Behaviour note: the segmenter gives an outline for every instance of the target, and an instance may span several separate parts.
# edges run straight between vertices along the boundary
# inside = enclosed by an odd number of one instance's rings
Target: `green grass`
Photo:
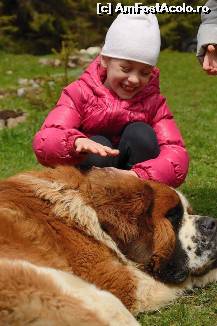
[[[31,145],[34,134],[40,127],[49,110],[53,107],[59,96],[63,85],[64,77],[63,68],[59,67],[56,68],[39,64],[39,57],[27,55],[13,55],[0,53],[0,94],[6,92],[8,94],[0,100],[0,110],[9,109],[26,111],[28,114],[28,118],[27,122],[19,125],[13,129],[4,129],[0,130],[0,178],[8,176],[20,171],[37,167],[38,165],[34,156]],[[38,94],[33,92],[27,97],[17,97],[17,89],[23,87],[18,84],[19,78],[38,79],[44,80],[42,92]],[[77,76],[80,69],[76,69],[69,72],[69,76],[73,79]],[[49,81],[55,82],[53,86],[49,86]],[[8,74],[9,71],[13,73]]]
[[[170,107],[182,132],[188,150],[190,154],[191,160],[189,173],[185,183],[181,188],[188,197],[198,212],[211,215],[215,215],[216,211],[216,199],[217,195],[216,184],[216,175],[215,170],[217,166],[217,155],[216,151],[217,135],[216,129],[217,123],[217,107],[216,86],[217,78],[208,76],[202,72],[195,56],[191,54],[164,52],[161,57],[160,65],[162,73],[161,80],[162,92],[167,98]]]
[[[194,209],[201,214],[215,216],[216,210],[217,187],[216,182],[217,154],[216,148],[217,138],[217,98],[216,93],[217,77],[210,77],[203,73],[199,64],[193,54],[170,52],[162,52],[159,64],[161,71],[161,92],[166,96],[170,109],[174,113],[177,123],[181,130],[191,157],[189,173],[185,183],[180,188],[188,197]],[[40,126],[45,116],[55,103],[59,96],[63,79],[63,69],[40,65],[38,61],[39,57],[11,55],[0,53],[0,92],[7,91],[7,96],[0,99],[0,109],[21,109],[28,113],[28,120],[15,128],[0,130],[0,178],[11,175],[19,171],[38,167],[31,146],[33,136]],[[141,325],[174,326],[209,326],[217,325],[217,288],[215,284],[203,289],[197,290],[189,295],[182,298],[165,308],[153,313],[142,314],[138,317]],[[19,78],[37,78],[46,79],[42,94],[34,94],[29,98],[17,97],[16,92]],[[74,79],[79,70],[70,70],[70,76]],[[56,81],[52,87],[46,82],[50,80]],[[12,74],[7,74],[8,70],[12,70]]]

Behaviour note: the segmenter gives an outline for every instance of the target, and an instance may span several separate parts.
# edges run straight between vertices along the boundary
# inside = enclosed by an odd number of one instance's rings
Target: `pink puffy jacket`
[[[76,138],[81,137],[89,137],[95,135],[103,135],[108,138],[115,144],[119,142],[120,133],[127,124],[137,121],[142,121],[149,124],[154,130],[156,134],[160,148],[160,153],[157,158],[138,163],[133,166],[132,170],[136,172],[138,176],[144,179],[150,179],[159,181],[175,187],[179,186],[184,180],[188,171],[189,158],[184,145],[180,132],[177,127],[172,115],[168,108],[164,97],[160,95],[159,84],[159,70],[154,67],[149,83],[145,86],[144,90],[129,100],[120,99],[113,91],[106,88],[102,82],[106,76],[106,71],[100,67],[99,57],[97,57],[89,66],[78,80],[65,87],[56,106],[49,114],[42,126],[39,132],[36,133],[33,143],[33,148],[39,162],[44,165],[49,166],[54,166],[58,164],[68,164],[72,165],[78,163],[80,159],[79,155],[75,152],[74,145]]]

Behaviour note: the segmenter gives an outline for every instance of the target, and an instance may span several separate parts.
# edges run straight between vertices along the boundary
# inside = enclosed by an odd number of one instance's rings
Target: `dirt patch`
[[[18,124],[25,121],[27,117],[27,115],[26,113],[19,110],[18,111],[10,110],[0,110],[0,129],[5,128],[12,128],[16,126]]]

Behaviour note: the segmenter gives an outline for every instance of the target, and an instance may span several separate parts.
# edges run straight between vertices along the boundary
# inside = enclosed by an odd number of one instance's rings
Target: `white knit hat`
[[[108,31],[105,39],[105,43],[102,49],[101,54],[106,56],[111,57],[135,61],[148,64],[154,66],[157,62],[160,50],[160,32],[158,23],[157,19],[155,15],[150,13],[151,14],[119,14],[113,22],[110,27]]]

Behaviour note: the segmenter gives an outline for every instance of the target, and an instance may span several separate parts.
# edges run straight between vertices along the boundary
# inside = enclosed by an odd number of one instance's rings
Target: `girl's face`
[[[153,68],[154,67],[147,64],[121,59],[112,58],[101,56],[101,63],[103,67],[107,69],[107,76],[104,84],[107,88],[111,89],[122,99],[130,99],[134,97],[137,93],[141,91],[148,82]]]

